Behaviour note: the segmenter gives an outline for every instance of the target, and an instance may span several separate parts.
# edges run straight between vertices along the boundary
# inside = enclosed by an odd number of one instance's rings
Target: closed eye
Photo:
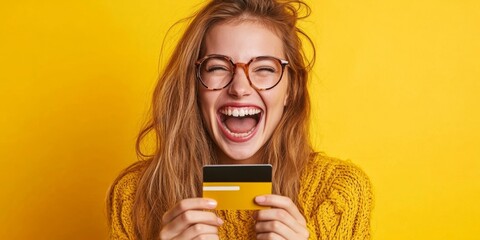
[[[221,71],[225,71],[229,72],[230,71],[228,67],[224,66],[217,65],[213,66],[207,67],[206,71],[208,72]]]
[[[266,72],[275,73],[276,71],[276,69],[271,67],[259,67],[257,68],[253,71],[258,72]]]

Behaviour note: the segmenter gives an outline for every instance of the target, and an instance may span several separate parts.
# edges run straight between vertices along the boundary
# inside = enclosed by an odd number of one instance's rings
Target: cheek
[[[284,108],[288,101],[288,96],[285,85],[280,88],[276,89],[277,91],[265,93],[263,96],[264,101],[267,108],[267,113],[272,116],[269,118],[280,119],[283,114],[283,112]]]
[[[280,83],[277,90],[275,93],[275,100],[278,104],[279,106],[280,104],[283,112],[283,108],[288,104],[289,96],[289,81],[288,74],[287,76],[283,76],[287,78],[282,80],[286,80],[286,81]]]
[[[200,91],[199,90],[198,96],[198,100],[197,98],[199,108],[203,119],[205,120],[206,114],[205,110],[206,110],[205,106],[207,105],[207,102],[205,98],[205,94]]]
[[[211,121],[210,116],[214,108],[214,105],[217,98],[217,94],[215,92],[207,91],[199,91],[198,97],[198,101],[199,107],[201,111],[203,119],[209,121]]]

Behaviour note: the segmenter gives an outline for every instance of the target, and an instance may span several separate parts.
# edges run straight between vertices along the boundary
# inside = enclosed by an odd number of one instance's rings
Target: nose
[[[252,87],[248,78],[248,72],[247,67],[243,64],[241,64],[237,63],[237,65],[234,76],[233,77],[232,83],[229,85],[228,89],[228,93],[233,96],[237,98],[250,95],[254,90]]]

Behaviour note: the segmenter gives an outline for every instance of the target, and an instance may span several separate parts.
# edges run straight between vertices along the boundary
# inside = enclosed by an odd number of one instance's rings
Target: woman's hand
[[[185,199],[181,201],[163,215],[162,220],[163,225],[160,234],[160,240],[201,239],[219,239],[218,234],[218,227],[224,222],[212,212],[203,210],[214,209],[217,205],[216,201],[211,199],[199,198],[191,198],[189,199]]]
[[[308,239],[309,235],[309,232],[306,226],[306,221],[305,219],[291,199],[287,197],[276,195],[265,195],[254,198],[256,203],[262,206],[268,206],[272,207],[271,209],[259,210],[254,216],[256,220],[255,231],[256,231],[258,240],[269,239],[282,239],[295,240]]]

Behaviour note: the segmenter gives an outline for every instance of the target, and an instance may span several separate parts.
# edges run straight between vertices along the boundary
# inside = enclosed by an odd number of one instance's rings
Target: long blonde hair
[[[214,148],[214,143],[204,128],[198,105],[197,94],[198,82],[195,76],[195,61],[200,58],[205,34],[212,26],[221,22],[239,20],[246,17],[260,22],[273,29],[284,43],[284,51],[289,62],[289,97],[283,116],[268,142],[260,149],[263,161],[273,165],[273,193],[288,196],[296,203],[299,189],[300,174],[313,152],[309,140],[308,132],[310,104],[307,86],[308,72],[313,64],[313,60],[309,61],[303,52],[301,37],[312,43],[309,37],[296,26],[297,20],[309,15],[310,9],[306,4],[299,0],[213,0],[195,14],[173,53],[158,81],[153,96],[151,118],[146,126],[140,133],[137,140],[137,153],[143,159],[123,171],[113,185],[126,174],[137,169],[141,169],[141,176],[138,182],[132,216],[137,239],[154,239],[159,233],[162,215],[182,199],[201,196],[202,166],[217,163]],[[142,142],[153,132],[155,139],[155,154],[145,154],[141,149]],[[110,215],[110,199],[107,206]]]

